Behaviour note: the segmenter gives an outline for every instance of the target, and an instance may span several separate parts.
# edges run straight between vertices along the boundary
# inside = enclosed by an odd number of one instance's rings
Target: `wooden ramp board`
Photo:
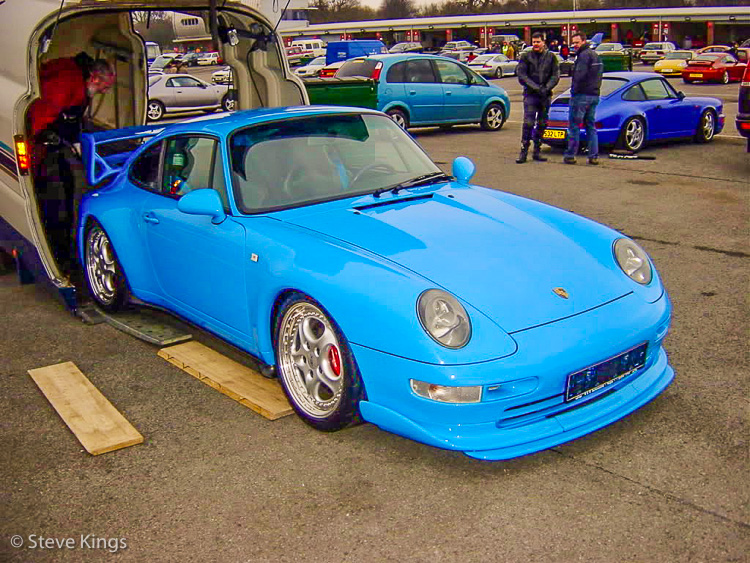
[[[143,437],[85,376],[72,361],[27,371],[58,413],[86,450],[94,456],[144,442]]]
[[[279,382],[264,377],[257,372],[230,359],[198,342],[193,341],[161,349],[158,355],[203,382],[270,420],[274,420],[293,413]]]

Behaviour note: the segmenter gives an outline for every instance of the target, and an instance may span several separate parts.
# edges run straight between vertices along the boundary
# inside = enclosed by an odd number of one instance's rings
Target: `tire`
[[[480,124],[483,130],[494,131],[499,131],[503,126],[506,119],[505,112],[502,105],[498,103],[491,103],[484,111]]]
[[[409,121],[407,116],[402,110],[398,109],[392,109],[386,112],[389,117],[398,125],[403,129],[407,129],[409,126]]]
[[[106,233],[98,222],[92,221],[86,228],[84,242],[84,273],[88,290],[95,302],[106,311],[115,312],[124,308],[129,301],[130,293],[124,272],[109,238]]]
[[[723,84],[727,84],[730,82],[730,78],[728,72],[726,71],[725,70],[721,78],[722,85]]]
[[[632,152],[637,152],[645,146],[646,142],[646,125],[640,117],[632,117],[626,121],[621,130],[620,136],[617,142],[618,148],[626,149]]]
[[[232,94],[228,93],[223,96],[221,103],[221,107],[223,111],[230,112],[236,110],[236,97]]]
[[[502,68],[498,66],[495,71],[494,76],[498,79],[503,77],[503,72]]]
[[[714,139],[716,128],[716,115],[712,110],[708,109],[702,113],[697,126],[695,136],[695,141],[701,143],[707,143]]]
[[[347,341],[339,327],[322,306],[306,295],[299,293],[291,293],[280,303],[274,322],[273,332],[276,357],[276,372],[294,410],[307,424],[321,431],[336,431],[361,421],[358,404],[366,396],[359,371]]]
[[[164,104],[156,100],[152,100],[148,102],[147,111],[147,117],[149,121],[156,121],[160,119],[164,116],[165,112],[165,108]]]

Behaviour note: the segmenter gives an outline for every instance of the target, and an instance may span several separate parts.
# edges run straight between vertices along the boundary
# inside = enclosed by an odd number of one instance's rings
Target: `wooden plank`
[[[27,371],[66,424],[90,454],[97,455],[144,442],[144,438],[86,377],[72,361]]]
[[[198,342],[194,341],[160,349],[158,355],[189,374],[270,420],[274,420],[293,413],[279,381],[266,378],[257,372],[230,359]]]

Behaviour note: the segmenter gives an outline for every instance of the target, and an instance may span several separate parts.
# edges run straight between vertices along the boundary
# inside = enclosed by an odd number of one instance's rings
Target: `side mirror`
[[[460,156],[453,161],[452,168],[452,175],[457,178],[458,183],[466,185],[473,176],[476,170],[474,163],[468,157]]]
[[[205,85],[207,84],[199,83],[199,87],[202,89],[205,89],[209,86]]]
[[[181,197],[178,201],[177,206],[178,210],[184,213],[194,215],[203,215],[210,216],[212,223],[219,224],[226,219],[226,214],[218,194],[214,189],[199,189],[190,192]]]
[[[677,96],[679,100],[683,100],[685,98],[685,94],[681,91],[678,91],[677,94]]]

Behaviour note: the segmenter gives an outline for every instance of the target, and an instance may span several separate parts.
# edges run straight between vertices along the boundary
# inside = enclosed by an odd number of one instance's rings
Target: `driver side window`
[[[193,190],[207,188],[217,189],[222,200],[226,203],[226,190],[222,183],[215,186],[215,153],[218,146],[217,140],[205,137],[184,136],[169,139],[167,143],[164,161],[164,167],[160,192],[165,195],[179,197]]]
[[[437,60],[436,63],[440,77],[441,83],[462,84],[468,84],[468,77],[461,67],[458,64],[447,61]]]
[[[641,85],[645,93],[647,99],[652,101],[657,100],[669,99],[670,96],[669,92],[661,79],[657,78],[644,81]]]

